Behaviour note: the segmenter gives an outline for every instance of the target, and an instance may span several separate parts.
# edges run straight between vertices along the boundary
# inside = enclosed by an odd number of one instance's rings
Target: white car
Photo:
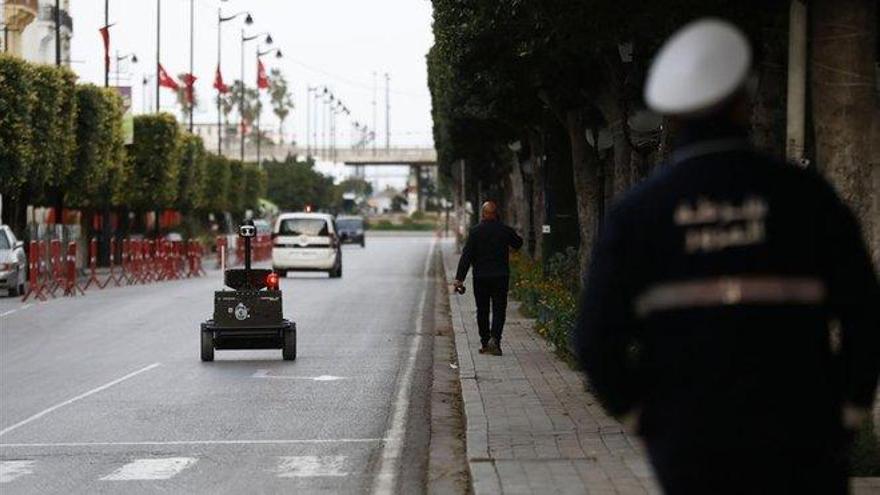
[[[16,296],[23,293],[25,289],[27,278],[27,259],[23,247],[23,243],[17,239],[11,229],[5,225],[0,225],[0,289],[6,289],[9,296]]]
[[[332,279],[342,277],[342,255],[336,226],[333,215],[319,213],[284,213],[277,218],[272,233],[273,242],[272,255],[273,269],[283,278],[289,271],[326,271]]]

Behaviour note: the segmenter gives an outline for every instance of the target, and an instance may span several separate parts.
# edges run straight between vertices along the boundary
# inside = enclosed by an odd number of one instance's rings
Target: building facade
[[[56,64],[56,2],[58,6],[58,24],[57,31],[60,36],[60,65],[69,66],[73,31],[73,23],[69,10],[70,0],[0,0],[0,29],[2,33],[2,51],[36,63]]]

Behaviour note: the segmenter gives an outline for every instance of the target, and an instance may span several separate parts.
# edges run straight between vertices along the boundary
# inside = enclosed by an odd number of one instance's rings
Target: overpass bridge
[[[340,163],[354,167],[353,173],[354,177],[365,177],[365,166],[381,166],[400,165],[410,167],[410,177],[415,178],[414,183],[410,181],[410,192],[416,208],[423,211],[425,207],[426,196],[422,194],[424,182],[432,177],[436,179],[436,170],[437,160],[436,150],[432,147],[355,148],[322,148],[304,149],[303,147],[289,144],[262,144],[258,151],[256,144],[245,145],[244,156],[246,162],[255,162],[259,160],[272,160],[283,161],[289,156],[311,156],[320,161]],[[231,159],[239,159],[241,155],[237,142],[228,147],[224,147],[223,155]]]
[[[261,160],[274,160],[282,161],[288,156],[311,156],[320,161],[326,161],[340,163],[353,166],[383,165],[436,166],[437,156],[434,147],[417,147],[367,148],[314,148],[308,150],[300,146],[289,144],[262,144],[258,152],[256,144],[249,143],[245,147],[245,161],[257,162],[258,153]],[[236,144],[228,147],[224,146],[223,155],[231,159],[240,159],[240,149]]]

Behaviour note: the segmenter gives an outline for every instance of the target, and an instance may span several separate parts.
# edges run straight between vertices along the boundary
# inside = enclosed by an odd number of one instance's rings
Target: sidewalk
[[[584,391],[581,376],[554,355],[543,339],[532,330],[533,322],[519,315],[518,303],[510,301],[503,342],[504,357],[484,356],[477,352],[480,344],[475,319],[476,310],[470,286],[466,295],[449,294],[466,422],[466,450],[475,494],[614,494],[630,494],[661,493],[652,476],[651,470],[637,439],[626,434],[619,423],[605,414],[598,402]],[[444,243],[443,256],[447,280],[453,280],[457,260],[452,243]]]
[[[556,357],[543,338],[534,332],[534,321],[520,316],[518,302],[510,300],[503,340],[504,357],[486,356],[477,353],[480,343],[475,319],[476,309],[469,280],[468,291],[464,296],[449,293],[466,426],[466,451],[474,494],[661,494],[639,440],[625,433],[620,423],[606,415],[596,400],[585,392],[581,376]],[[880,493],[880,478],[851,478],[851,494],[864,495]],[[443,243],[443,259],[447,282],[452,280],[458,259],[452,243]]]

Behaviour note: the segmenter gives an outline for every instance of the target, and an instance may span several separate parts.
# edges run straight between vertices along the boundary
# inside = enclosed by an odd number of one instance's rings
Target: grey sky
[[[430,99],[427,87],[425,56],[432,43],[431,24],[431,4],[429,0],[211,0],[195,0],[195,59],[196,91],[201,103],[196,112],[195,122],[216,122],[213,79],[217,58],[217,8],[222,5],[224,16],[247,9],[254,15],[254,24],[245,28],[249,35],[268,30],[286,57],[279,59],[265,57],[266,68],[280,67],[291,84],[297,108],[285,126],[287,133],[295,132],[300,141],[304,143],[307,85],[328,85],[351,110],[353,119],[372,125],[372,72],[378,72],[377,126],[379,143],[384,144],[384,71],[391,74],[391,124],[392,146],[431,145]],[[121,84],[133,84],[134,110],[139,113],[143,108],[141,80],[144,74],[152,76],[155,70],[156,32],[156,0],[110,0],[111,54],[136,52],[140,63],[130,66],[123,62]],[[72,46],[73,67],[84,81],[103,83],[102,47],[98,29],[103,25],[104,5],[103,0],[71,0],[75,31]],[[162,0],[162,65],[174,77],[189,70],[189,0]],[[240,30],[244,25],[241,19],[223,23],[223,76],[227,84],[240,77]],[[245,52],[245,81],[253,87],[255,76],[255,42],[249,42]],[[162,88],[162,109],[178,114],[172,91]],[[347,144],[351,126],[340,118],[337,122],[340,144]],[[268,108],[263,115],[264,125],[278,125]],[[146,94],[151,102],[156,98],[152,80]],[[115,79],[115,61],[111,61],[111,85]]]

